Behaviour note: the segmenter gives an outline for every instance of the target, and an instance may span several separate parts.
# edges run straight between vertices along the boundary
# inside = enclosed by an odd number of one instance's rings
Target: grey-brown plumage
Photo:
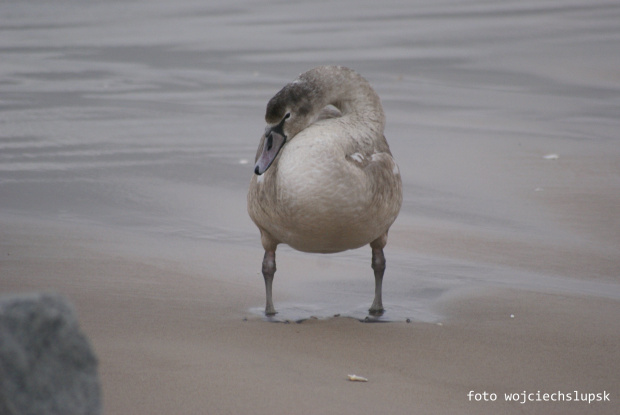
[[[385,268],[383,249],[387,241],[387,233],[398,214],[402,201],[402,188],[400,174],[383,133],[385,118],[379,97],[365,79],[350,69],[339,66],[321,66],[304,73],[299,78],[283,87],[268,103],[265,118],[268,125],[260,141],[256,157],[255,174],[251,180],[248,195],[248,213],[259,229],[265,253],[262,269],[267,291],[266,314],[275,314],[271,294],[272,282],[275,271],[275,252],[278,244],[283,243],[303,252],[331,253],[357,248],[367,244],[371,245],[376,287],[375,297],[370,313],[382,313],[381,284]]]

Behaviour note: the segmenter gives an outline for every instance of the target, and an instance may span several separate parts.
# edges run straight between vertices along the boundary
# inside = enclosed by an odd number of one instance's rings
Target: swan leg
[[[272,299],[272,285],[276,269],[275,254],[275,250],[266,250],[265,253],[262,265],[262,273],[264,278],[266,290],[266,300],[265,315],[270,316],[276,314]]]
[[[386,266],[386,262],[383,250],[387,240],[387,234],[384,235],[371,243],[372,255],[372,262],[371,266],[374,272],[375,280],[375,298],[369,310],[370,315],[382,315],[384,311],[382,303],[382,285],[384,273]]]

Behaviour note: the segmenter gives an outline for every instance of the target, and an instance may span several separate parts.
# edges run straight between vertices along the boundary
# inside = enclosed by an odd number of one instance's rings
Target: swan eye
[[[291,115],[290,112],[288,113],[286,113],[284,117],[284,120],[289,119]]]

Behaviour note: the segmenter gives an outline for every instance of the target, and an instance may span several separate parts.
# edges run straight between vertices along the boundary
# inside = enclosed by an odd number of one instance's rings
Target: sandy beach
[[[419,2],[391,1],[357,7],[350,1],[329,4],[262,2],[204,4],[190,0],[85,5],[69,0],[2,3],[0,16],[0,295],[42,290],[60,293],[71,301],[98,357],[105,414],[334,414],[351,413],[422,414],[616,414],[620,396],[620,89],[620,7],[613,2]],[[246,213],[246,194],[267,100],[283,85],[314,65],[335,63],[350,66],[366,77],[380,94],[387,118],[386,136],[402,173],[404,205],[390,232],[384,288],[385,315],[376,323],[364,322],[372,297],[373,282],[369,247],[334,255],[310,255],[279,246],[273,299],[279,312],[271,322],[262,315],[264,296],[259,235]],[[349,382],[349,373],[365,377],[369,382]]]
[[[124,240],[151,246],[151,252],[127,253],[114,236],[99,228],[82,233],[43,224],[15,223],[2,226],[2,288],[4,292],[51,291],[63,293],[75,303],[82,325],[99,356],[105,408],[107,414],[232,413],[389,413],[548,413],[553,414],[614,413],[618,386],[619,341],[618,300],[590,296],[563,295],[498,288],[474,289],[441,299],[435,305],[444,317],[437,323],[412,322],[366,323],[350,318],[309,319],[300,323],[270,323],[247,310],[263,301],[260,281],[244,282],[242,276],[227,278],[220,265],[200,271],[166,260],[152,248],[160,243],[128,237]],[[611,401],[575,402],[532,401],[506,402],[505,395],[531,393],[599,394],[609,392]],[[248,252],[230,247],[217,253],[241,259],[234,268],[251,275],[255,266]],[[347,381],[349,373],[369,378],[367,383]],[[484,392],[489,393],[488,401],[480,400]]]

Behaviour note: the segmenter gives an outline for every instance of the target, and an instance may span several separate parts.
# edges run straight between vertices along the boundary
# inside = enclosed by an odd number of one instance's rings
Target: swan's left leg
[[[386,266],[386,262],[383,250],[387,242],[387,233],[378,238],[370,244],[372,251],[372,262],[371,266],[374,272],[375,280],[375,295],[374,300],[369,310],[370,315],[379,315],[383,314],[384,310],[382,303],[382,285],[384,273]]]
[[[270,316],[275,315],[276,311],[273,304],[272,297],[272,285],[276,269],[275,256],[275,250],[266,250],[265,253],[262,265],[262,273],[264,278],[266,291],[266,300],[265,315]]]

